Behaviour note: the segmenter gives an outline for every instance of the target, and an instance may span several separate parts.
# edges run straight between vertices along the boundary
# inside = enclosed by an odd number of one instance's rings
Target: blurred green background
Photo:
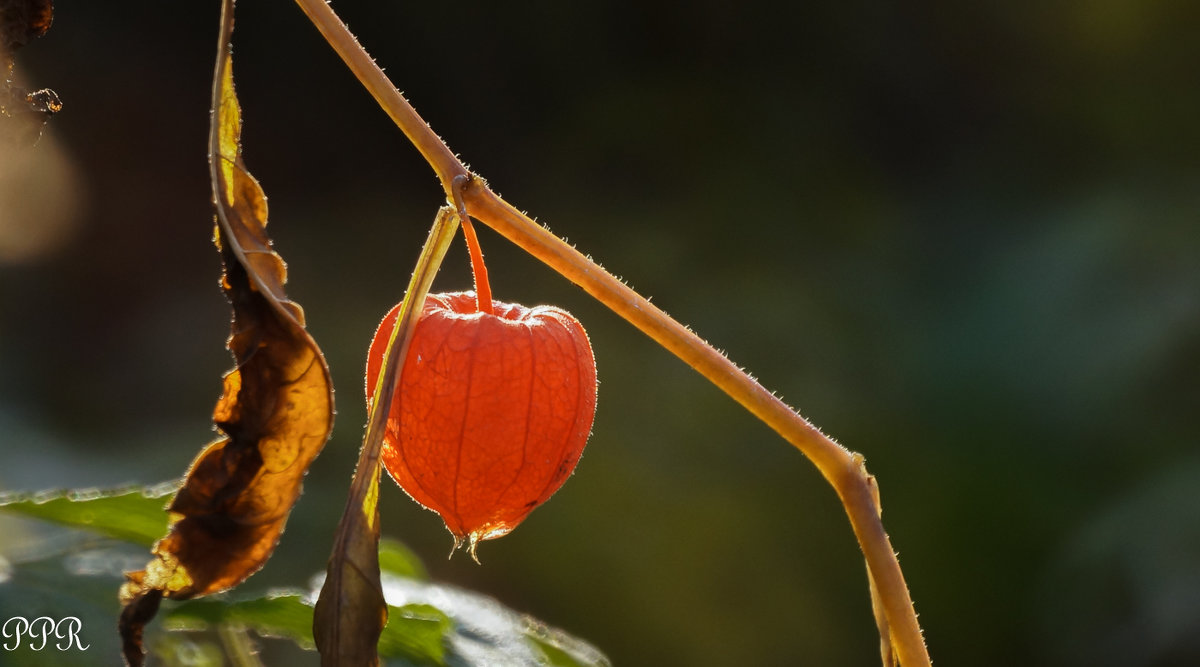
[[[1200,185],[1200,4],[1191,1],[1079,0],[1047,3],[723,2],[448,3],[335,1],[333,5],[428,121],[494,188],[700,333],[843,444],[866,455],[936,663],[951,665],[1187,665],[1200,663],[1200,391]],[[228,308],[220,293],[205,157],[217,3],[104,3],[58,0],[52,30],[16,55],[26,84],[55,88],[65,105],[35,150],[0,152],[0,490],[108,486],[176,478],[212,435],[209,417],[227,368]],[[805,459],[680,362],[494,232],[481,231],[497,299],[568,307],[590,330],[602,382],[594,434],[573,479],[511,536],[480,546],[481,568],[465,557],[444,559],[452,541],[438,520],[389,484],[382,497],[384,532],[414,546],[437,579],[477,589],[595,643],[620,665],[869,665],[879,661],[863,564],[835,495]],[[289,294],[301,304],[334,372],[339,419],[273,560],[245,586],[302,585],[325,564],[363,430],[362,365],[376,322],[400,296],[441,196],[437,180],[293,4],[242,1],[235,36],[235,74],[244,110],[245,161],[271,197],[271,234],[290,268]],[[0,552],[12,562],[40,534],[37,526],[5,517]],[[468,287],[466,253],[456,245],[435,289]],[[11,606],[20,568],[0,593]]]

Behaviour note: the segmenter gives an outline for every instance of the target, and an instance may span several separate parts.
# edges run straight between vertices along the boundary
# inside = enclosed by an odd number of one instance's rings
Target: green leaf
[[[109,537],[149,547],[166,532],[168,517],[164,507],[167,498],[175,492],[179,482],[171,482],[144,488],[127,488],[115,490],[99,490],[93,489],[30,493],[0,493],[0,510],[88,530]]]
[[[182,631],[199,630],[222,624],[230,624],[251,629],[261,636],[290,639],[303,648],[311,650],[315,648],[312,631],[313,608],[306,594],[294,591],[280,591],[258,598],[238,600],[216,598],[194,599],[181,604],[164,615],[164,627],[169,630]],[[389,623],[379,642],[380,655],[402,659],[418,665],[444,665],[444,638],[452,629],[452,621],[443,613],[433,606],[416,604],[389,608]]]
[[[406,545],[398,540],[382,538],[379,545],[379,565],[381,572],[388,574],[427,581],[430,577],[421,559]]]
[[[419,665],[446,665],[446,639],[454,630],[454,623],[446,614],[432,605],[410,604],[399,607],[389,606],[388,622],[380,636],[378,651],[381,658],[401,658]]]
[[[535,666],[552,665],[562,667],[600,667],[612,664],[600,651],[586,642],[528,616],[509,609],[490,597],[452,586],[384,575],[381,581],[385,598],[392,609],[423,605],[435,608],[450,620],[451,625],[443,638],[446,650],[444,663],[417,663],[422,664]],[[380,643],[380,657],[389,657]],[[384,633],[388,633],[391,628],[390,622]]]
[[[491,597],[448,585],[429,582],[424,565],[416,555],[399,541],[382,539],[380,560],[385,566],[380,585],[387,602],[388,622],[378,639],[377,650],[382,662],[392,667],[460,667],[501,664],[519,667],[604,667],[611,664],[603,654],[588,643],[529,616],[508,609]],[[252,630],[260,636],[287,639],[308,650],[314,650],[313,623],[314,617],[313,600],[324,582],[316,581],[313,591],[277,590],[256,598],[231,599],[221,596],[186,601],[163,612],[163,629],[169,632],[214,629],[223,625]]]
[[[571,667],[605,667],[611,664],[603,654],[586,642],[505,607],[492,598],[452,586],[385,574],[381,582],[388,603],[388,623],[380,635],[377,647],[380,658],[390,666],[464,667],[471,665],[491,665]],[[187,601],[164,613],[164,628],[170,631],[203,629],[224,624],[251,629],[261,636],[285,638],[308,650],[314,649],[312,594],[299,591],[278,591],[259,598],[234,600],[217,597]],[[421,564],[404,549],[397,548],[412,563]]]
[[[312,634],[312,607],[305,593],[294,591],[272,592],[264,597],[240,600],[230,600],[217,598],[195,599],[182,603],[164,615],[164,626],[171,630],[187,630],[204,628],[211,624],[230,623],[250,628],[262,636],[290,639],[306,649],[315,649]]]
[[[595,665],[610,665],[608,659],[593,646],[558,629],[547,626],[529,616],[523,616],[525,626],[523,630],[528,639],[540,649],[549,664],[554,667],[587,667]]]

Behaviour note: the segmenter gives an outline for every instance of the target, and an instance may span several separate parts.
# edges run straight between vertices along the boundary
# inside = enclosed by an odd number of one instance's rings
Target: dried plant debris
[[[0,0],[0,53],[3,59],[3,81],[0,85],[0,140],[11,146],[31,146],[37,142],[49,117],[62,109],[61,100],[53,90],[46,88],[30,91],[14,83],[14,55],[16,50],[33,40],[44,35],[53,21],[53,0]]]
[[[286,268],[266,232],[267,210],[265,194],[241,160],[241,114],[234,89],[228,44],[232,30],[232,3],[227,0],[222,17],[222,46],[215,74],[210,149],[211,173],[217,217],[216,240],[225,268],[222,284],[233,310],[232,334],[227,343],[238,365],[224,377],[224,392],[213,412],[213,421],[225,436],[199,453],[169,508],[170,532],[152,547],[153,557],[144,570],[129,573],[120,594],[124,607],[119,624],[127,663],[140,666],[144,658],[141,636],[163,597],[182,601],[231,589],[262,567],[272,554],[301,491],[304,475],[328,439],[333,423],[333,397],[328,368],[319,348],[305,329],[303,310],[285,295]]]

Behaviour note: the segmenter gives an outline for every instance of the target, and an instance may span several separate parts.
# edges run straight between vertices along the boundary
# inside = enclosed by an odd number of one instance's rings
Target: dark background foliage
[[[1196,453],[1200,309],[1198,4],[1181,0],[1030,3],[761,2],[430,3],[340,1],[333,4],[437,132],[504,196],[548,224],[718,346],[846,446],[863,453],[881,483],[885,514],[936,661],[946,664],[1172,665],[1200,661],[1200,457]],[[17,68],[30,87],[52,86],[66,105],[33,154],[6,151],[0,168],[0,489],[110,485],[178,477],[211,434],[208,417],[227,367],[228,309],[220,294],[204,148],[218,8],[211,2],[117,4],[59,0],[51,32],[18,53]],[[807,461],[678,361],[557,276],[486,229],[482,234],[498,299],[562,304],[589,326],[602,379],[595,433],[574,478],[510,537],[481,546],[482,568],[464,558],[444,559],[450,535],[390,483],[383,495],[384,533],[405,540],[426,558],[436,578],[476,588],[592,641],[620,664],[870,664],[877,659],[863,565],[838,501]],[[271,197],[271,231],[339,388],[336,434],[316,463],[275,559],[248,586],[302,583],[324,566],[362,432],[362,363],[377,320],[399,298],[441,195],[435,177],[292,4],[241,2],[234,66],[245,115],[245,160]],[[435,288],[468,286],[467,258],[457,246]],[[14,522],[5,542],[12,549],[30,525]]]

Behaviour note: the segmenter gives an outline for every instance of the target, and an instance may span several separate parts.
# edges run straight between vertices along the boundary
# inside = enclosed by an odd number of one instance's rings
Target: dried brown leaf
[[[266,235],[267,207],[263,190],[246,169],[240,157],[240,110],[233,85],[229,46],[232,29],[232,0],[223,5],[220,47],[214,80],[210,159],[217,219],[216,240],[226,269],[221,283],[233,309],[232,334],[227,344],[238,364],[224,379],[224,392],[214,409],[213,420],[226,436],[204,449],[191,466],[183,485],[169,507],[171,531],[152,548],[153,558],[143,571],[129,573],[120,595],[125,606],[120,624],[128,663],[142,664],[140,635],[145,624],[153,617],[156,597],[184,599],[222,591],[236,585],[261,568],[275,548],[292,507],[300,495],[304,475],[330,435],[333,418],[333,399],[329,372],[321,352],[304,327],[303,310],[285,296],[286,267]]]
[[[322,667],[378,665],[377,643],[387,620],[387,608],[381,588],[378,555],[379,530],[378,495],[381,470],[380,455],[388,412],[410,341],[433,279],[458,226],[457,212],[444,206],[439,212],[413,274],[384,358],[384,367],[374,393],[379,399],[372,405],[355,475],[351,485],[344,513],[338,528],[325,579],[314,612],[314,638],[321,656]]]

